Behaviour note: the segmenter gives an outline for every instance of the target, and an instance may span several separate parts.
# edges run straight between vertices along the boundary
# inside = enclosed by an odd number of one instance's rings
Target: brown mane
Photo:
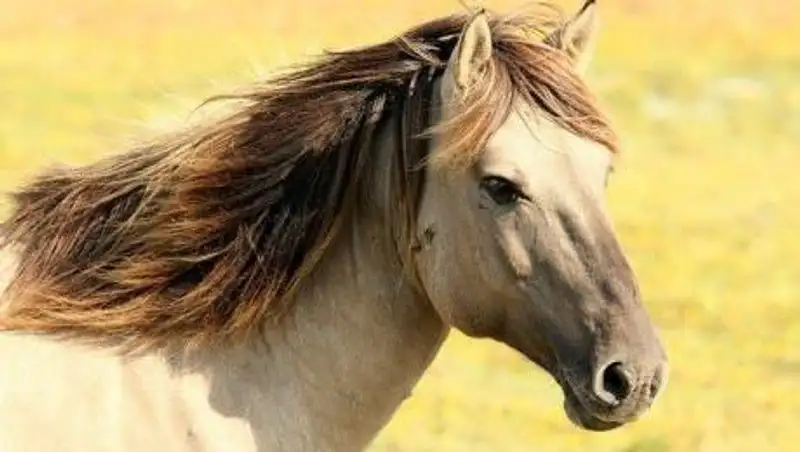
[[[362,162],[370,147],[360,145],[374,119],[394,114],[407,96],[409,82],[423,71],[444,66],[469,15],[455,15],[428,22],[388,42],[356,50],[328,54],[318,60],[233,97],[245,104],[223,119],[84,167],[57,169],[45,173],[13,194],[14,211],[1,228],[0,251],[17,253],[18,267],[7,289],[8,313],[0,322],[0,328],[55,334],[88,339],[119,338],[136,346],[162,345],[176,339],[197,343],[240,338],[288,308],[291,291],[313,267],[335,234],[338,221],[345,213],[352,189],[363,180]],[[511,99],[520,94],[565,128],[615,149],[615,136],[586,88],[562,54],[541,43],[547,27],[559,22],[542,13],[490,17],[495,53],[488,77],[474,89],[463,114],[444,128],[461,132],[441,156],[447,162],[468,162],[510,109]]]

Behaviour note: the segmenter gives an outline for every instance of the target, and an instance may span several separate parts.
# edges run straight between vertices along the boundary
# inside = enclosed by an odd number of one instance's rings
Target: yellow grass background
[[[793,0],[726,1],[600,0],[604,26],[589,80],[611,112],[627,146],[609,192],[615,222],[642,282],[646,302],[665,339],[672,365],[671,382],[650,415],[635,424],[611,433],[591,434],[574,429],[564,417],[559,389],[541,372],[499,344],[453,336],[416,391],[372,447],[374,451],[709,451],[797,451],[800,426],[800,137],[800,6]],[[123,149],[127,139],[144,134],[143,124],[176,124],[204,97],[264,75],[271,67],[287,64],[322,50],[383,40],[421,20],[461,8],[457,0],[232,0],[5,0],[0,3],[0,189],[12,188],[41,166],[58,161],[83,162]],[[487,5],[502,10],[520,3],[498,0]],[[576,9],[578,0],[558,3]]]

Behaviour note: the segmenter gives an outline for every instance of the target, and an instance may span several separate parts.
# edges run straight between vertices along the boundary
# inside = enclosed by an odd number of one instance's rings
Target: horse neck
[[[419,295],[410,279],[406,277],[394,243],[388,239],[389,222],[398,220],[387,216],[381,196],[360,203],[345,221],[335,241],[299,289],[291,311],[279,327],[268,326],[264,338],[214,361],[211,392],[224,395],[226,411],[234,410],[247,419],[257,436],[264,431],[265,443],[282,438],[278,444],[289,438],[303,438],[309,444],[280,445],[281,450],[354,450],[363,448],[376,434],[410,392],[432,361],[446,336],[447,329],[426,299]],[[381,171],[394,165],[397,147],[395,120],[378,129],[371,153],[376,173],[366,178],[365,194],[388,193]],[[243,380],[255,383],[246,391],[236,390]],[[242,375],[231,368],[241,369]]]

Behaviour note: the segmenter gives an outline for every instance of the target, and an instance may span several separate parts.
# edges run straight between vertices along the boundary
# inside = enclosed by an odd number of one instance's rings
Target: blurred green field
[[[590,80],[608,107],[626,144],[609,196],[616,223],[640,277],[649,308],[665,339],[672,365],[670,385],[649,416],[629,427],[602,435],[580,432],[565,419],[558,388],[541,372],[501,345],[453,335],[417,390],[372,447],[373,451],[603,451],[636,452],[691,451],[795,451],[800,435],[800,185],[800,6],[792,0],[701,2],[686,0],[602,0],[603,30]],[[205,0],[7,0],[0,3],[0,189],[11,188],[43,165],[58,161],[83,162],[123,149],[128,139],[179,123],[202,98],[263,76],[270,68],[302,59],[322,50],[383,40],[421,20],[461,8],[456,0],[415,0],[392,2],[373,0],[239,0],[232,2]],[[520,4],[509,0],[487,2],[488,7],[502,9]],[[578,0],[559,4],[577,8]]]

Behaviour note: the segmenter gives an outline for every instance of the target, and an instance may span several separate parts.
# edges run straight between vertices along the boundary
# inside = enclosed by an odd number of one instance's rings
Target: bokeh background
[[[671,382],[649,416],[628,427],[602,435],[580,432],[565,419],[559,389],[540,371],[498,343],[469,340],[455,333],[415,392],[370,449],[374,451],[793,451],[800,440],[800,67],[800,5],[794,0],[600,0],[603,23],[596,58],[588,78],[609,110],[626,145],[608,194],[615,221],[641,281],[647,304],[665,339],[672,363]],[[12,188],[43,165],[59,161],[81,163],[124,148],[129,139],[178,124],[205,97],[265,76],[270,69],[303,59],[322,50],[383,41],[417,22],[463,8],[451,0],[0,0],[0,189]],[[516,0],[485,1],[491,9],[504,10],[521,5]],[[577,10],[580,0],[556,2],[567,10]]]

